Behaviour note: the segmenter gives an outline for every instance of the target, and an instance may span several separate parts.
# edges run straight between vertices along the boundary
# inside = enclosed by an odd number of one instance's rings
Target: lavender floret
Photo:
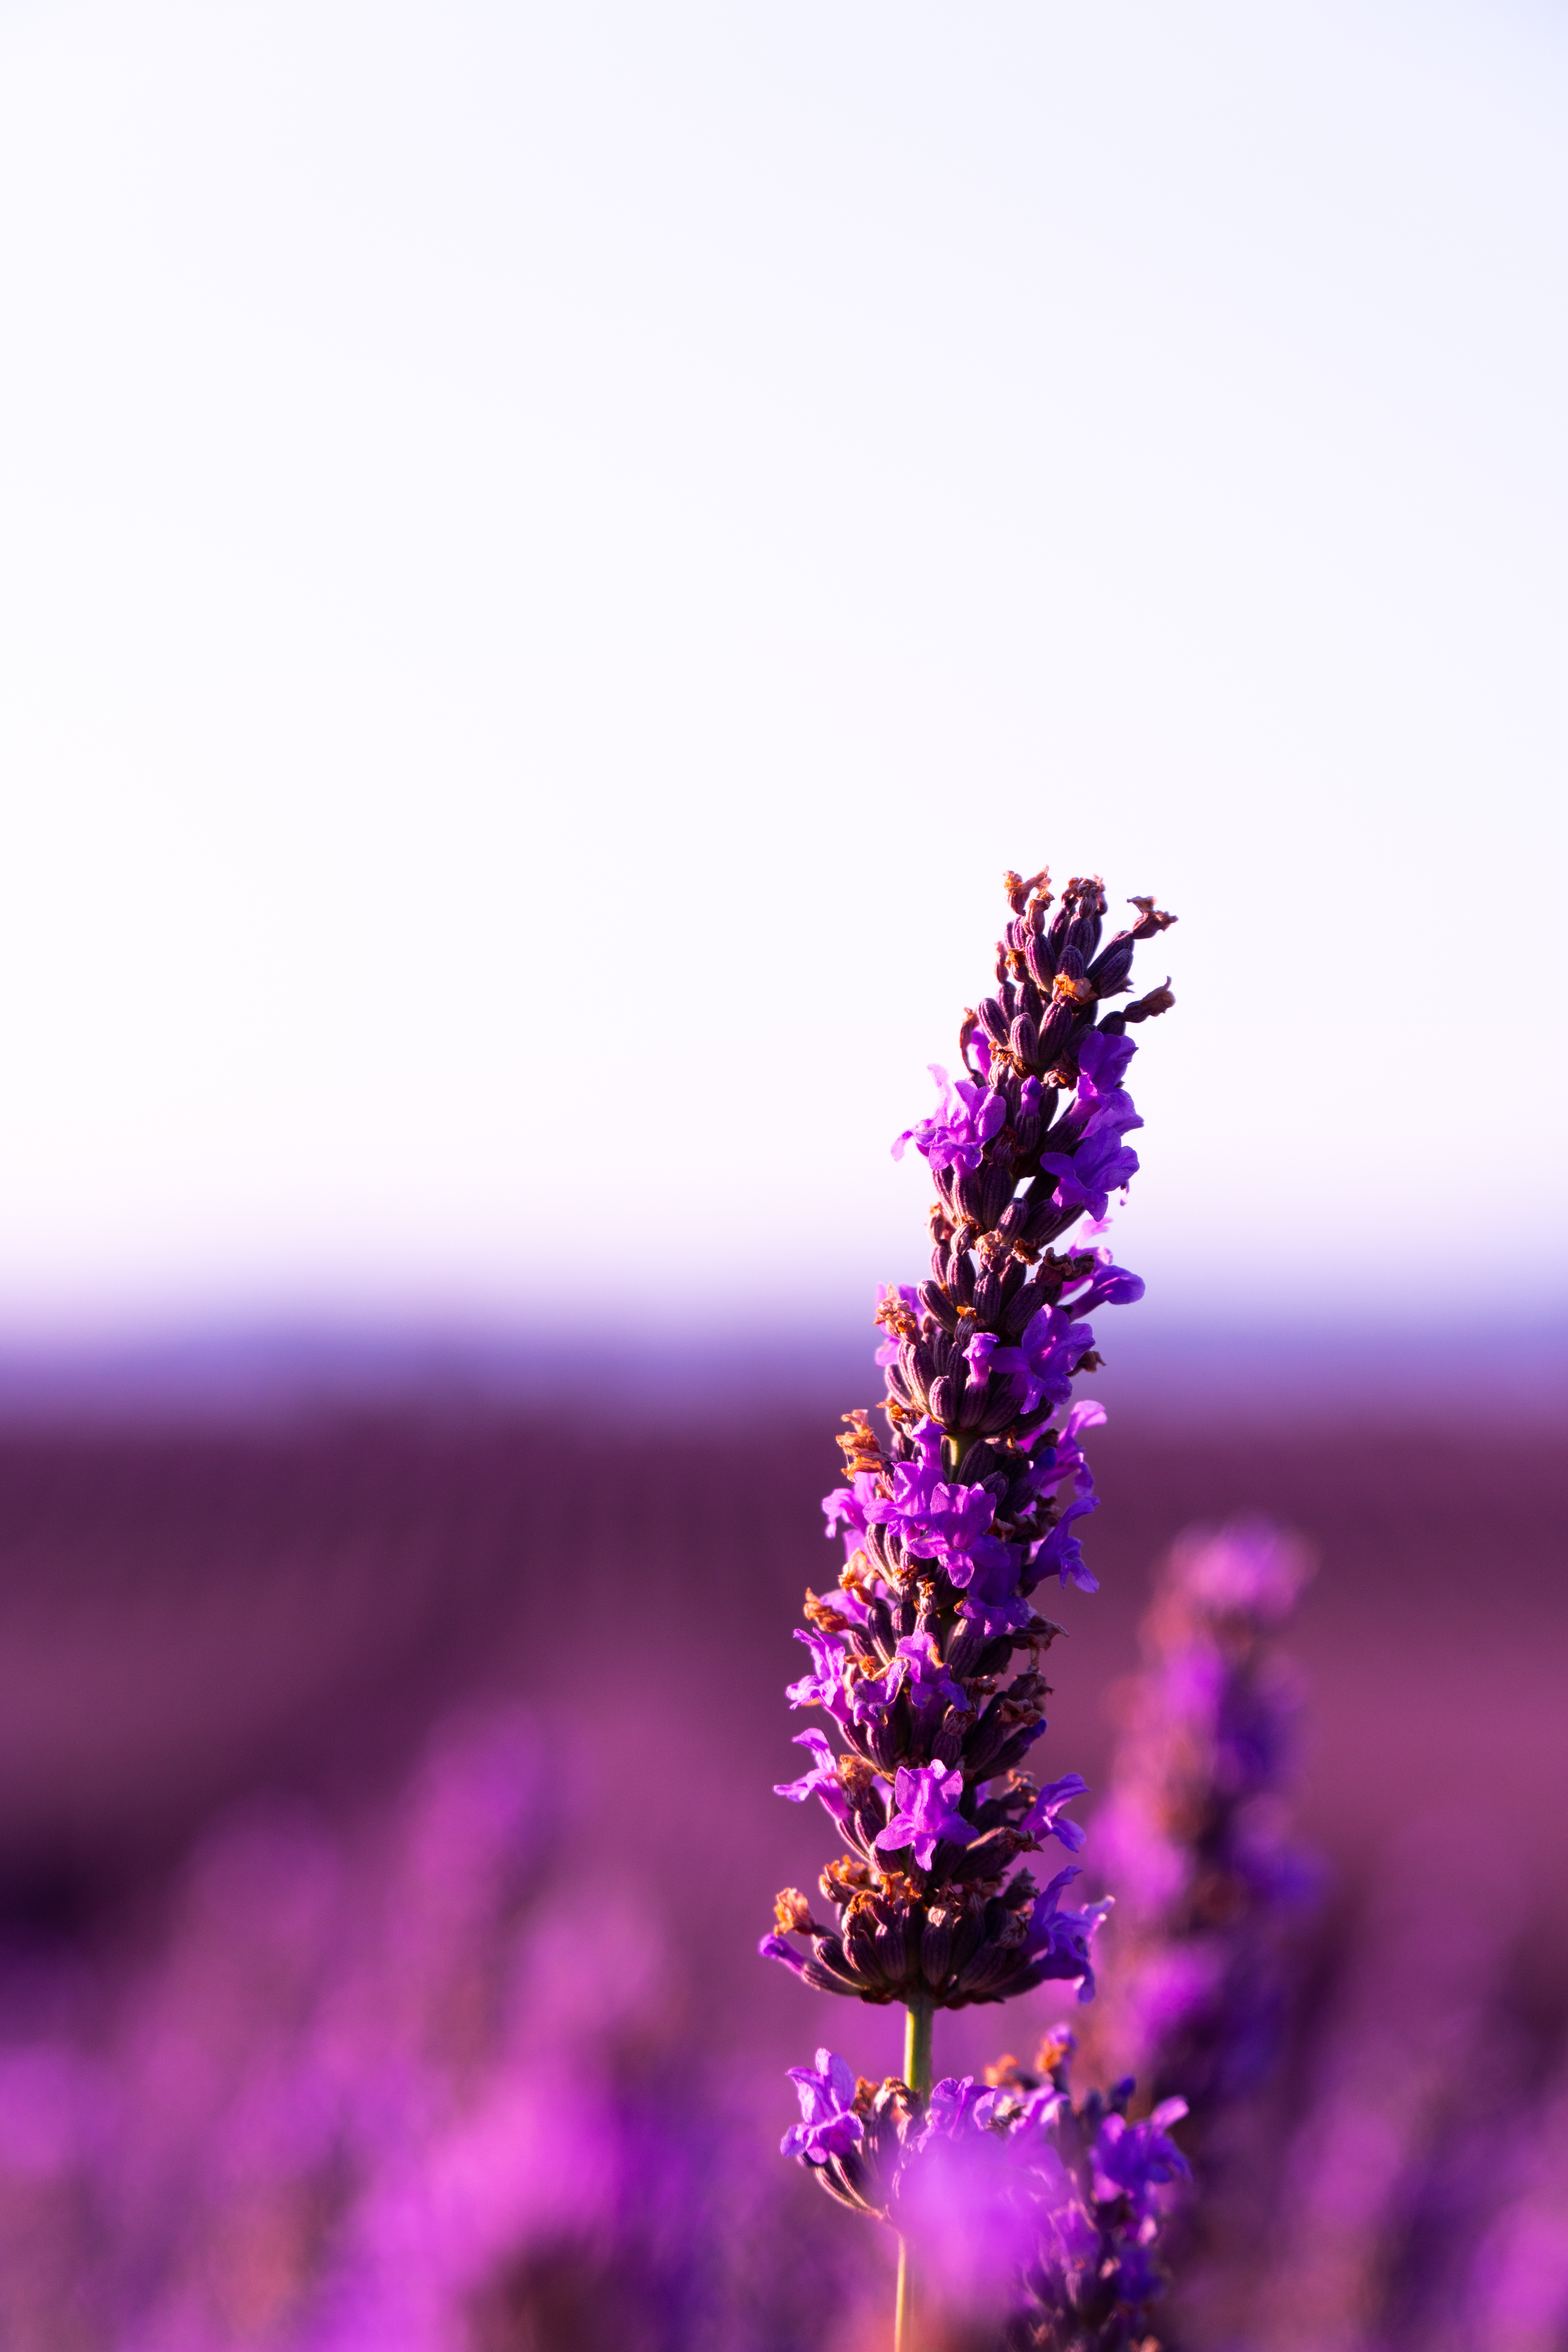
[[[845,2061],[825,2047],[817,2051],[816,2069],[791,2068],[788,2075],[796,2084],[803,2121],[784,2134],[780,2151],[786,2156],[797,2156],[813,2165],[826,2164],[833,2156],[846,2154],[864,2138],[864,2126],[855,2111],[856,2078]]]

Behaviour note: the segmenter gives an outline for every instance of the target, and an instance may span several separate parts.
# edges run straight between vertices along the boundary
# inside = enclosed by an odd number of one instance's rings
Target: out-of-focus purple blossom
[[[1160,2103],[1142,2122],[1130,2123],[1122,2114],[1108,2116],[1096,2138],[1092,2156],[1097,2196],[1107,2199],[1123,2194],[1140,2218],[1157,2209],[1155,2192],[1191,2176],[1189,2164],[1167,2136],[1169,2126],[1188,2113],[1186,2100],[1175,2096]]]
[[[1480,2231],[1471,2255],[1460,2309],[1465,2347],[1507,2347],[1507,2352],[1552,2352],[1568,2338],[1568,2063],[1561,2063],[1534,2104],[1515,2115],[1502,2162],[1494,2168],[1499,2205]]]
[[[622,1867],[605,1869],[599,1769],[593,1749],[511,1709],[449,1725],[401,1790],[334,1825],[306,1805],[253,1804],[216,1822],[164,1894],[148,1885],[135,1936],[100,1980],[84,1952],[65,1963],[51,2036],[16,2041],[17,1952],[0,1949],[0,2338],[12,2352],[225,2352],[262,2343],[279,2352],[440,2352],[483,2345],[636,2345],[640,2352],[764,2352],[781,2341],[816,2341],[853,2281],[826,2232],[803,2228],[791,2176],[761,2156],[756,2105],[735,2106],[718,2070],[677,2037],[656,1906]],[[856,2126],[818,2116],[822,2139],[847,2144]]]
[[[1108,1997],[1099,2025],[1118,2063],[1158,2088],[1185,2095],[1207,2115],[1267,2075],[1282,2032],[1289,1935],[1316,1874],[1286,1837],[1282,1807],[1290,1775],[1298,1690],[1268,1639],[1300,1594],[1312,1562],[1300,1540],[1260,1520],[1183,1536],[1160,1571],[1142,1633],[1143,1667],[1122,1698],[1123,1726],[1107,1803],[1094,1824],[1097,1854],[1119,1896]]]
[[[1123,2081],[1105,2098],[1094,2094],[1078,2108],[1058,2101],[1047,2126],[1064,2160],[1067,2193],[1058,2190],[1046,2213],[1036,2258],[1026,2276],[1034,2309],[1021,2312],[1007,2340],[1045,2352],[1147,2352],[1149,2305],[1163,2294],[1165,2280],[1158,2249],[1163,2225],[1190,2173],[1185,2159],[1167,2136],[1166,2126],[1178,2119],[1175,2104],[1141,2122],[1130,2125],[1125,2107],[1132,2084]]]
[[[1247,2337],[1262,2352],[1310,2352],[1329,2343],[1351,2352],[1414,2352],[1430,2343],[1448,2352],[1553,2352],[1563,2339],[1555,2322],[1539,2336],[1513,2333],[1494,2305],[1506,2239],[1497,2221],[1521,2212],[1529,2197],[1521,2145],[1533,2101],[1487,2118],[1471,2103],[1497,2051],[1496,2020],[1507,1995],[1518,1949],[1531,1941],[1533,1891],[1520,1882],[1519,1861],[1485,1803],[1462,1799],[1406,1827],[1389,1850],[1360,1913],[1337,1923],[1332,1997],[1315,2030],[1299,2115],[1278,2165]],[[1441,2173],[1443,2140],[1456,2126],[1466,2147],[1462,2200],[1446,2216],[1422,2214]],[[1465,1854],[1465,1899],[1452,1895],[1453,1856]],[[1419,2249],[1421,2275],[1399,2281],[1399,2269]],[[1568,2208],[1559,2174],[1560,2210]]]
[[[834,2195],[854,2209],[886,2218],[922,2248],[929,2320],[936,2331],[1043,2352],[1131,2352],[1148,2344],[1149,2308],[1165,2291],[1159,2245],[1165,2221],[1188,2177],[1188,2165],[1167,2134],[1181,2111],[1176,2101],[1139,2123],[1127,2118],[1128,2083],[1075,2104],[1067,2080],[1073,2037],[1059,2032],[1048,2039],[1033,2074],[1005,2059],[979,2084],[973,2076],[943,2077],[921,2098],[899,2083],[854,2085],[858,2134],[817,2154],[795,2149]],[[792,2070],[793,2077],[825,2116],[841,2115],[850,2069],[824,2050],[816,2071]]]
[[[926,2107],[924,2125],[913,2141],[918,2149],[926,2146],[934,2135],[956,2137],[979,2123],[983,2107],[988,2121],[994,2101],[994,2094],[976,2084],[973,2076],[955,2077],[943,2077],[933,2084]]]

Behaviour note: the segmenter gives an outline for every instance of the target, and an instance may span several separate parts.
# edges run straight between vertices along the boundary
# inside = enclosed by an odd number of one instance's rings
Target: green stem
[[[909,2003],[905,2034],[904,2080],[924,2104],[931,2090],[933,2006],[929,2000],[920,2000]],[[914,2257],[908,2239],[900,2235],[896,2307],[895,2352],[919,2352],[918,2329],[919,2283]]]
[[[918,2000],[909,2004],[906,2023],[904,2063],[904,2078],[909,2086],[924,2102],[929,2098],[932,2081],[932,2041],[934,2009],[931,2000]]]

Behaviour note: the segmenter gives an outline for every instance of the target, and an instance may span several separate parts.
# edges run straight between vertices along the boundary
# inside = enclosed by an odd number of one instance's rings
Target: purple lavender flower
[[[810,2164],[820,2165],[858,2145],[864,2137],[864,2126],[855,2111],[857,2080],[845,2060],[825,2047],[817,2050],[816,2070],[795,2067],[787,2072],[796,2084],[803,2120],[784,2134],[780,2151],[786,2156],[803,2158]]]
[[[1102,1304],[1133,1304],[1142,1297],[1145,1286],[1141,1277],[1113,1264],[1109,1251],[1101,1249],[1093,1253],[1098,1266],[1086,1289],[1071,1299],[1075,1312],[1081,1314],[1090,1312]]]
[[[1120,1130],[1142,1124],[1121,1086],[1136,1048],[1135,1041],[1102,1029],[1091,1034],[1081,1042],[1078,1054],[1079,1079],[1077,1094],[1079,1104],[1089,1101],[1105,1109]]]
[[[1040,1307],[1026,1325],[1016,1348],[1002,1347],[992,1334],[981,1333],[969,1342],[966,1360],[971,1385],[983,1390],[994,1371],[1016,1375],[1021,1386],[1013,1398],[1019,1419],[1034,1413],[1043,1401],[1054,1406],[1065,1402],[1070,1394],[1072,1377],[1092,1347],[1092,1331],[1087,1324],[1074,1321],[1070,1312],[1050,1303]]]
[[[849,1824],[849,1811],[844,1794],[837,1759],[825,1734],[815,1727],[796,1736],[795,1744],[807,1747],[817,1759],[805,1775],[793,1783],[774,1784],[774,1793],[799,1803],[811,1794],[816,1794],[838,1826],[847,1830]]]
[[[979,1084],[962,1079],[954,1088],[942,1065],[928,1066],[940,1093],[939,1113],[901,1134],[891,1148],[894,1159],[901,1160],[906,1144],[912,1139],[935,1173],[947,1169],[972,1170],[980,1166],[985,1147],[1006,1119],[1006,1103]]]
[[[1064,1811],[1086,1788],[1072,1773],[1038,1790],[1021,1767],[1046,1727],[1040,1658],[1058,1632],[1031,1599],[1047,1576],[1095,1590],[1074,1528],[1097,1504],[1080,1437],[1104,1412],[1071,1400],[1074,1379],[1098,1365],[1090,1313],[1137,1299],[1143,1286],[1099,1246],[1055,1248],[1088,1210],[1097,1238],[1110,1197],[1139,1167],[1124,1136],[1142,1123],[1125,1087],[1136,1026],[1172,1003],[1166,986],[1116,1012],[1102,1008],[1128,990],[1134,948],[1173,919],[1142,898],[1132,926],[1101,947],[1104,894],[1098,880],[1074,879],[1056,908],[1045,874],[1005,877],[1011,918],[997,953],[997,992],[963,1019],[957,1083],[933,1064],[939,1109],[897,1139],[895,1157],[913,1141],[935,1181],[931,1278],[882,1293],[885,1441],[863,1410],[847,1415],[845,1481],[824,1503],[828,1535],[842,1534],[846,1558],[837,1593],[806,1601],[812,1669],[789,1687],[790,1704],[822,1708],[835,1730],[799,1735],[816,1761],[779,1792],[797,1802],[816,1793],[843,1834],[847,1851],[822,1874],[826,1921],[797,1890],[785,1890],[762,1948],[819,1990],[909,2008],[905,2082],[858,2102],[862,2137],[842,2149],[799,2142],[821,2179],[866,2210],[888,2210],[869,2190],[917,2124],[929,2140],[938,2111],[929,2056],[933,2011],[1002,2000],[1054,1979],[1092,1992],[1091,1941],[1107,1906],[1064,1905],[1071,1866],[1041,1888],[1018,1860],[1051,1837],[1076,1852],[1084,1833]],[[817,2074],[797,2074],[803,2099],[828,2100],[830,2067],[819,2053]],[[847,2114],[845,2068],[830,2116]],[[1114,2198],[1131,2213],[1137,2201],[1120,2181]],[[1083,2220],[1090,2253],[1103,2232]],[[815,2105],[798,2132],[819,2129]]]
[[[842,1643],[833,1636],[815,1630],[796,1629],[795,1638],[809,1646],[813,1659],[813,1671],[785,1689],[791,1707],[819,1706],[835,1714],[840,1712],[847,1653]]]
[[[1074,2038],[1060,2032],[1049,2037],[1032,2073],[1005,2058],[978,2083],[971,2076],[943,2078],[920,2101],[900,2082],[855,2086],[858,2137],[845,2137],[815,2161],[821,2184],[852,2209],[881,2217],[923,2248],[928,2306],[942,2339],[950,2322],[963,2340],[998,2341],[1021,2352],[1129,2352],[1147,2343],[1148,2307],[1165,2289],[1158,2241],[1189,2169],[1168,2130],[1184,2110],[1177,2099],[1137,2123],[1127,2117],[1130,2082],[1075,2103],[1067,2081]],[[802,2096],[829,2105],[828,2074],[847,2086],[848,2065],[822,2051],[816,2074],[794,2070]]]
[[[1078,1774],[1068,1774],[1042,1789],[1019,1825],[1023,1832],[1037,1839],[1052,1835],[1071,1851],[1082,1850],[1086,1834],[1079,1825],[1061,1818],[1063,1808],[1079,1795],[1088,1794],[1088,1785]]]
[[[1033,1564],[1037,1579],[1055,1571],[1062,1587],[1070,1581],[1088,1592],[1098,1591],[1098,1580],[1085,1564],[1079,1540],[1071,1532],[1071,1521],[1098,1508],[1098,1496],[1080,1493],[1061,1507],[1060,1517],[1037,1551]]]
[[[1149,2352],[1148,2305],[1164,2292],[1164,2275],[1157,2249],[1163,2224],[1190,2172],[1186,2160],[1167,2133],[1186,2111],[1181,2099],[1166,2102],[1142,2122],[1129,2122],[1127,2106],[1133,2086],[1130,2078],[1075,2106],[1066,2092],[1071,2035],[1049,2037],[1037,2060],[1047,2084],[1005,2059],[986,2078],[1008,2085],[1022,2131],[1049,2137],[1061,2181],[1046,2200],[1035,2259],[1025,2272],[1026,2300],[1007,2331],[1007,2344],[1025,2352]],[[999,2114],[1005,2128],[1008,2105]]]
[[[1091,2155],[1097,2197],[1109,2200],[1121,2194],[1140,2218],[1158,2209],[1157,2191],[1187,2176],[1190,2168],[1166,2135],[1166,2127],[1187,2114],[1187,2103],[1178,2096],[1161,2102],[1142,2122],[1130,2123],[1122,2113],[1108,2116],[1098,2134]]]
[[[939,1764],[923,1768],[898,1767],[892,1797],[895,1809],[874,1842],[879,1852],[895,1853],[909,1848],[921,1870],[931,1870],[936,1846],[945,1840],[960,1845],[970,1844],[977,1832],[956,1807],[963,1789],[963,1774],[957,1769],[944,1774]]]
[[[901,1689],[916,1717],[929,1727],[951,1706],[966,1707],[967,1693],[948,1671],[931,1635],[923,1634],[900,1640],[894,1657],[881,1676],[863,1676],[854,1685],[849,1711],[857,1722],[865,1724],[890,1706]]]
[[[1144,1667],[1128,1699],[1110,1796],[1095,1827],[1099,1851],[1118,1894],[1114,1968],[1099,2034],[1108,2054],[1161,2091],[1184,2094],[1212,2119],[1221,2104],[1262,2081],[1279,2041],[1288,1974],[1286,1937],[1316,1874],[1285,1840],[1280,1799],[1289,1780],[1297,1691],[1269,1637],[1293,1606],[1312,1565],[1304,1545],[1280,1529],[1256,1518],[1185,1534],[1162,1567],[1143,1630]]]
[[[1074,1153],[1041,1153],[1039,1165],[1058,1179],[1053,1199],[1059,1209],[1086,1209],[1095,1220],[1106,1216],[1110,1192],[1126,1186],[1141,1166],[1135,1150],[1122,1143],[1114,1126],[1091,1124]]]

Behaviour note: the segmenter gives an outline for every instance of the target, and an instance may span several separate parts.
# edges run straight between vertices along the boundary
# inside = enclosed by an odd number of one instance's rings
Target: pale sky
[[[1392,1315],[1436,1324],[1562,1309],[1568,1288],[1560,917],[1568,731],[1568,14],[1522,0],[4,0],[0,7],[0,1333],[292,1315],[834,1320],[922,1261],[924,1170],[888,1158],[989,972],[1004,866],[1103,872],[1113,900],[1154,890],[1182,920],[1140,967],[1179,994],[1133,1066],[1144,1168],[1115,1240],[1173,1316]]]

